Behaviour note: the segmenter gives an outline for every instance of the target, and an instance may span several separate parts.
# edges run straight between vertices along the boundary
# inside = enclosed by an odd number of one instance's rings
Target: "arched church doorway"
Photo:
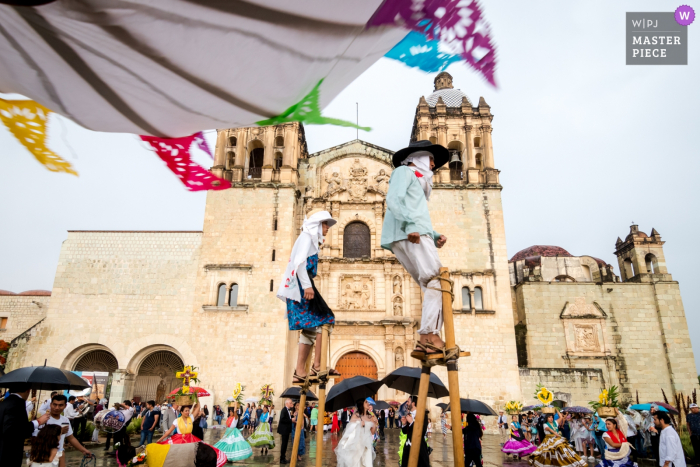
[[[92,385],[92,389],[90,393],[89,398],[96,401],[105,398],[110,392],[112,373],[118,369],[118,362],[115,356],[107,350],[99,349],[95,349],[87,352],[78,358],[73,367],[73,372],[80,372],[81,376]]]
[[[343,380],[359,375],[374,379],[378,379],[378,371],[376,363],[368,354],[361,352],[349,352],[341,357],[338,361],[335,367],[337,371],[341,373],[341,377],[334,379],[334,383],[336,384]]]
[[[182,380],[176,378],[174,374],[178,371],[182,371],[184,364],[181,358],[173,352],[162,350],[153,353],[144,359],[139,368],[135,379],[133,397],[134,399],[142,401],[154,400],[161,403],[170,392],[181,385]]]

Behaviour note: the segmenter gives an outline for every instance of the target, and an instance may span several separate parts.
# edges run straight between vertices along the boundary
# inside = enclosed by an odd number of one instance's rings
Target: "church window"
[[[270,283],[270,292],[273,292],[274,288],[274,280],[271,280]]]
[[[275,261],[275,250],[272,250],[272,261]]]
[[[228,167],[229,169],[233,167],[235,164],[235,152],[233,151],[228,151],[227,153]]]
[[[483,170],[483,157],[481,153],[477,153],[475,157],[475,164],[477,169],[482,170]]]
[[[474,308],[477,310],[483,310],[483,296],[481,287],[476,287],[474,290]]]
[[[659,273],[658,268],[658,263],[657,258],[652,253],[646,255],[645,260],[646,265],[647,273],[652,273],[657,274]]]
[[[474,140],[474,147],[481,147],[481,137],[475,137]]]
[[[7,325],[8,319],[9,318],[3,317],[1,318],[0,319],[0,329],[7,329]]]
[[[631,259],[628,258],[624,260],[623,264],[625,279],[630,279],[635,276],[633,269],[633,265]]]
[[[277,136],[275,139],[275,145],[276,147],[280,147],[284,146],[284,140],[283,136]]]
[[[233,146],[234,148],[237,144],[237,138],[235,136],[231,136],[230,138],[229,136],[229,146]]]
[[[462,309],[465,310],[471,310],[471,296],[470,291],[468,287],[463,287],[462,290]]]
[[[233,307],[237,306],[238,290],[238,284],[234,283],[231,286],[230,291],[229,302],[229,306]]]
[[[274,164],[274,168],[275,170],[279,170],[281,168],[283,161],[283,156],[281,152],[276,152],[275,155]]]
[[[345,227],[343,239],[343,256],[346,258],[354,258],[371,257],[371,239],[369,227],[363,223],[359,222],[354,222],[349,224]]]
[[[224,284],[220,284],[218,288],[218,291],[217,306],[225,306],[226,302],[226,285]]]

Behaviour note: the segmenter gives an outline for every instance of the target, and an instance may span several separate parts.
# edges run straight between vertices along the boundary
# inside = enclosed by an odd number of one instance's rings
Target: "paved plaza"
[[[376,447],[377,455],[374,466],[387,466],[398,467],[399,429],[387,429],[385,439],[378,441]],[[495,435],[484,435],[484,466],[489,467],[509,465],[514,467],[519,466],[524,467],[529,465],[526,460],[516,460],[507,457],[500,452],[499,437]],[[454,465],[451,436],[449,432],[447,438],[443,439],[442,434],[434,434],[428,443],[434,450],[430,456],[432,467],[445,467]],[[269,455],[262,456],[259,449],[255,449],[253,456],[245,460],[228,465],[262,466],[279,465],[280,455],[280,440],[279,435],[275,434],[276,448],[270,451]],[[324,437],[324,466],[336,467],[336,459],[333,451],[340,439],[340,435],[333,435],[326,433]],[[312,437],[306,441],[306,453],[298,464],[301,467],[315,466],[316,454],[316,438]],[[117,467],[116,459],[105,456],[102,445],[88,447],[97,455],[96,467]],[[82,456],[78,451],[69,451],[67,455],[67,467],[80,467]],[[205,441],[211,444],[217,442],[225,430],[209,429],[205,435]],[[138,443],[138,439],[132,439],[133,444]],[[290,444],[289,452],[291,452],[291,439]]]

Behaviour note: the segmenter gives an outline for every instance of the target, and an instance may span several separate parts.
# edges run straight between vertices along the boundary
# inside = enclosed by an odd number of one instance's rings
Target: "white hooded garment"
[[[307,258],[319,252],[319,247],[324,241],[322,223],[325,222],[330,226],[334,225],[337,221],[332,218],[331,214],[327,211],[320,211],[305,219],[301,233],[294,244],[289,262],[286,269],[281,283],[276,296],[281,300],[286,302],[287,299],[291,299],[297,302],[301,302],[301,293],[299,287],[298,271],[306,271]]]

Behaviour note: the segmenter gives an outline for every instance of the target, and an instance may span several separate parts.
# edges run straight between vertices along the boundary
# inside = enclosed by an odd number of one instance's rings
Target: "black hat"
[[[434,170],[438,169],[447,163],[449,159],[449,151],[444,146],[425,140],[410,142],[409,146],[398,151],[392,156],[392,162],[395,168],[401,166],[402,161],[414,152],[425,151],[430,152],[433,156],[434,163],[435,165]]]

